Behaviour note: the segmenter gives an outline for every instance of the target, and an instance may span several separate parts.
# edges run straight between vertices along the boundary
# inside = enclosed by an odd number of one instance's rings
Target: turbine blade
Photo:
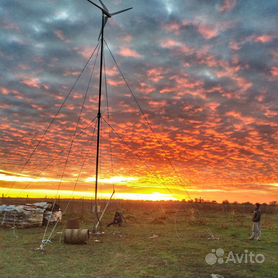
[[[99,0],[99,1],[103,8],[104,9],[108,12],[110,11],[108,9],[102,1],[103,0]]]
[[[133,8],[131,7],[129,8],[115,12],[110,14],[111,16],[122,13],[131,9]]]
[[[110,17],[110,15],[108,11],[98,5],[92,1],[91,0],[87,0],[87,1],[102,11],[106,16]]]
[[[104,21],[104,25],[103,28],[104,28],[108,20],[108,17],[105,17]],[[101,29],[98,37],[98,40],[100,40],[102,30]]]

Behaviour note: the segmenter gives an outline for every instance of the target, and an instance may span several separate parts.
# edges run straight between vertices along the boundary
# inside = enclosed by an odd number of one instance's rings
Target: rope
[[[141,113],[147,125],[153,134],[156,140],[160,145],[164,146],[163,142],[158,138],[153,128],[140,104],[135,95],[133,91],[129,85],[125,77],[116,60],[106,41],[105,40],[105,44],[119,72],[128,89],[131,94]],[[183,180],[183,179],[177,171],[171,160],[164,154],[164,158],[166,159],[176,175],[177,176],[179,177],[180,182],[187,184],[188,184],[188,182]],[[189,199],[192,200],[192,199],[188,191],[184,188],[184,190],[186,193]],[[191,180],[188,181],[191,183]]]
[[[64,177],[65,171],[68,164],[69,159],[71,152],[73,146],[74,140],[76,137],[77,132],[81,118],[82,113],[84,109],[88,93],[95,67],[95,66],[99,51],[99,47],[98,49],[96,58],[90,77],[83,100],[82,104],[75,127],[74,132],[71,139],[70,144],[69,150],[67,154],[66,160],[64,165],[60,181],[58,187],[56,195],[57,196]],[[49,242],[52,235],[58,223],[58,221],[57,220],[50,234],[46,242],[45,239],[46,233],[50,222],[48,218],[48,220],[47,223],[43,237],[41,245],[42,247],[43,248],[45,244]],[[54,207],[57,201],[57,198],[56,198],[53,205],[51,213],[53,213]]]
[[[91,120],[89,124],[85,127],[80,129],[80,132],[75,136],[77,137],[85,133],[85,130],[88,129],[95,120],[96,119],[96,115],[95,118]],[[35,177],[41,177],[41,174],[48,169],[49,166],[52,165],[53,161],[57,160],[54,158],[51,160],[50,160],[48,164],[40,171],[38,176]],[[30,186],[31,182],[30,182],[25,185],[25,187],[21,190],[25,190]],[[57,155],[62,155],[65,151],[66,148],[64,147],[62,147],[62,151]],[[92,74],[93,72],[96,64],[97,58],[97,55],[96,58],[93,65]],[[99,47],[97,53],[98,56],[99,49]]]
[[[68,201],[68,202],[64,211],[64,213],[66,213],[70,204],[71,203],[73,199],[73,195],[75,191],[77,185],[82,171],[84,167],[85,163],[88,158],[88,156],[85,156],[85,158],[82,163],[79,173],[76,179],[72,193],[72,199]],[[92,136],[92,140],[93,139],[95,134],[96,128],[96,121],[95,121],[95,124]],[[98,117],[95,117],[95,120],[97,119],[96,118]],[[88,152],[87,154],[89,154]],[[83,155],[83,152],[82,153]]]
[[[141,107],[135,96],[132,91],[124,76],[119,67],[107,44],[106,42],[105,42],[114,61],[118,69],[118,70],[122,76],[128,88],[132,94],[134,98],[134,99],[138,106],[140,110],[143,115],[143,117],[145,116],[144,112]],[[175,232],[176,236],[180,239],[180,237],[178,233],[177,226],[177,211],[175,214]],[[108,121],[106,122],[104,118],[104,121],[110,126],[111,130],[115,131],[109,123],[109,111],[108,113]],[[146,119],[147,122],[149,127],[150,127],[151,131],[154,132],[148,120]],[[172,191],[166,186],[163,186],[169,191],[172,195]],[[163,213],[164,213],[164,211],[160,204],[160,208]],[[164,179],[160,177],[158,177],[158,178],[164,182]],[[117,134],[118,137],[123,141],[121,137]],[[191,198],[187,192],[187,191],[186,192],[189,197],[190,200]],[[141,159],[142,160],[140,156],[139,159]],[[106,79],[106,76],[105,77]],[[110,142],[111,144],[111,141]]]
[[[110,117],[109,104],[108,93],[107,80],[106,67],[105,54],[104,56],[104,72],[105,90],[106,100],[107,118],[108,120],[106,121],[110,122]],[[112,177],[114,173],[113,160],[113,156],[111,140],[111,130],[110,128],[109,135],[109,141],[110,159],[110,163],[111,175]],[[113,188],[113,192],[115,192],[115,185],[114,183],[112,184]]]
[[[133,97],[135,101],[138,106],[140,111],[142,114],[144,119],[146,120],[147,124],[153,133],[154,133],[154,131],[148,120],[145,116],[145,114],[139,103],[136,98],[127,81],[119,67],[113,55],[106,42],[105,42],[115,64],[122,77]],[[175,214],[175,232],[176,236],[180,239],[177,228],[177,211]],[[108,115],[108,121],[106,122],[110,127],[112,131],[112,127],[109,123],[109,112]],[[172,193],[172,192],[167,186],[163,186],[170,192],[171,195]],[[186,193],[188,196],[190,200],[191,198],[189,194],[186,189]],[[158,178],[164,182],[165,182],[163,178],[159,177]],[[160,141],[156,138],[158,142],[162,145]],[[161,211],[165,212],[164,211],[160,206]],[[122,139],[118,134],[117,135],[118,137]],[[171,164],[172,168],[173,168],[172,162]],[[177,171],[174,168],[175,172]],[[116,131],[114,130],[113,130],[114,132]]]
[[[27,159],[23,165],[22,169],[19,172],[20,175],[25,169],[27,165],[30,161],[38,148],[44,139],[48,131],[52,125],[63,107],[67,101],[76,85],[80,79],[83,73],[87,67],[91,60],[94,55],[95,52],[99,45],[99,42],[94,49],[92,53],[86,62],[84,66],[80,72],[74,83],[67,94],[62,103],[56,112],[54,116],[50,121],[47,126],[38,142],[32,150]],[[12,183],[7,193],[5,194],[9,194],[10,190],[15,186],[15,182],[13,183]]]
[[[121,135],[119,135],[116,131],[105,119],[104,117],[103,120],[111,129],[116,136],[116,137],[120,139],[122,143],[123,143],[128,147],[130,151],[128,152],[134,155],[145,164],[146,168],[148,169],[152,166],[151,165],[147,164],[146,163],[142,157],[138,154],[137,153],[133,153],[132,149],[126,141],[125,142]],[[155,173],[154,172],[154,176],[156,176],[156,177],[164,182],[163,178],[162,178]],[[167,186],[163,186],[170,192],[168,193],[173,194],[173,193]],[[146,170],[148,171],[151,173],[153,173],[149,171],[150,170]]]
[[[84,158],[81,166],[77,177],[75,181],[74,187],[72,191],[72,195],[70,200],[69,200],[63,213],[65,214],[67,211],[73,199],[73,195],[75,191],[81,175],[83,169],[86,161],[88,158],[86,155],[85,158]],[[44,239],[41,241],[44,242],[46,244],[50,242],[51,242],[51,240],[52,236],[56,229],[57,225],[59,222],[59,220],[56,220],[56,221],[47,239],[46,240]],[[96,127],[96,122],[95,125],[93,132],[92,138],[94,138]]]
[[[53,165],[53,162],[56,160],[58,160],[58,158],[52,158],[48,163],[43,169],[41,169],[38,175],[34,176],[34,178],[40,178],[42,174],[42,173],[46,171],[50,165]],[[96,117],[95,115],[95,118],[91,120],[89,124],[84,128],[82,128],[80,132],[75,136],[77,137],[84,133],[87,135],[89,134],[84,131],[89,128],[94,121],[95,123]],[[61,152],[57,154],[57,156],[61,155],[65,153],[66,149],[65,147],[62,147],[62,151]],[[22,190],[26,190],[32,183],[33,182],[28,182]]]
[[[131,147],[126,143],[123,139],[115,130],[110,124],[106,122],[105,118],[103,118],[104,122],[108,125],[109,125],[111,129],[115,134],[121,141],[122,142],[126,145],[127,145],[130,150],[129,152],[133,154]],[[183,238],[179,235],[177,227],[177,211],[175,211],[175,223],[174,221],[175,228],[175,232],[176,236],[178,239],[182,239]],[[135,153],[135,154],[146,166],[148,170],[150,168],[148,164],[145,163],[141,156]],[[155,174],[154,174],[156,177],[164,183],[165,183],[165,179],[164,178],[159,176]],[[164,188],[169,191],[170,194],[173,195],[173,193],[168,186],[164,185],[163,186]],[[163,213],[164,214],[165,212],[163,208],[162,209],[161,204],[159,204],[160,209]],[[152,173],[151,171],[148,172]]]
[[[103,217],[111,201],[111,199],[112,199],[115,192],[114,189],[110,197],[105,206],[105,207],[102,212],[100,216],[96,225],[95,226],[95,231],[97,231],[99,224],[100,224]]]

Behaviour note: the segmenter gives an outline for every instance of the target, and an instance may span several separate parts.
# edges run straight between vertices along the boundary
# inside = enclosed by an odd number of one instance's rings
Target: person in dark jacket
[[[108,227],[112,225],[115,225],[122,226],[123,222],[124,222],[124,218],[122,213],[118,211],[116,211],[114,217],[113,221],[106,226]]]
[[[256,203],[255,210],[253,214],[252,221],[253,221],[252,232],[252,233],[249,239],[252,240],[260,240],[261,232],[261,215],[260,204],[258,203]]]

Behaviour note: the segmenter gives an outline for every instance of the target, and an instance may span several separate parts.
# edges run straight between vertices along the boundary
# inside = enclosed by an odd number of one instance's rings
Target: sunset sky
[[[137,104],[105,47],[105,62],[108,100],[104,90],[102,108],[104,120],[102,124],[100,181],[99,191],[100,197],[109,197],[114,183],[116,191],[115,198],[158,200],[177,200],[201,197],[208,200],[266,202],[277,200],[277,80],[278,74],[277,57],[277,0],[106,0],[105,3],[112,12],[129,7],[134,9],[111,18],[105,28],[105,38],[137,100]],[[10,196],[63,196],[90,197],[94,193],[96,138],[94,131],[97,107],[99,55],[97,51],[47,133],[43,136],[46,127],[59,108],[96,45],[101,23],[101,12],[85,0],[47,0],[41,1],[19,0],[2,0],[0,4],[0,174],[0,193]],[[70,153],[71,143],[83,100],[85,104]],[[35,147],[36,151],[26,165],[27,160]],[[138,107],[138,102],[145,114],[145,118]],[[94,73],[90,83],[90,76],[95,64]]]

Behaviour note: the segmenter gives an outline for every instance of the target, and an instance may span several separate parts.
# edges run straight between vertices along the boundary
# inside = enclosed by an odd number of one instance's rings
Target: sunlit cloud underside
[[[132,6],[132,10],[116,16],[109,21],[105,30],[106,40],[137,99],[136,103],[105,46],[105,70],[108,92],[103,94],[102,112],[104,121],[102,123],[99,197],[110,196],[114,184],[116,191],[115,198],[138,199],[181,199],[200,198],[221,201],[227,199],[234,201],[270,202],[277,199],[277,79],[278,75],[277,28],[277,1],[242,0],[227,0],[204,1],[198,0],[169,0],[165,1],[145,0],[106,1],[106,5],[113,11]],[[52,0],[30,2],[26,1],[4,0],[0,4],[0,55],[1,59],[0,110],[0,194],[18,196],[51,196],[62,195],[86,196],[94,193],[96,153],[95,118],[97,112],[98,90],[98,70],[94,74],[89,85],[90,76],[95,62],[98,69],[100,58],[91,61],[46,134],[44,130],[56,113],[96,45],[100,27],[100,13],[86,1],[75,1],[61,0],[54,4]],[[85,105],[82,111],[76,137],[69,152],[71,141],[83,100]],[[146,8],[156,11],[150,17]],[[29,162],[28,160],[35,147],[35,152]],[[113,134],[109,125],[118,133]],[[43,135],[42,143],[36,147]],[[84,98],[87,87],[88,95]],[[138,107],[138,102],[145,114]]]

